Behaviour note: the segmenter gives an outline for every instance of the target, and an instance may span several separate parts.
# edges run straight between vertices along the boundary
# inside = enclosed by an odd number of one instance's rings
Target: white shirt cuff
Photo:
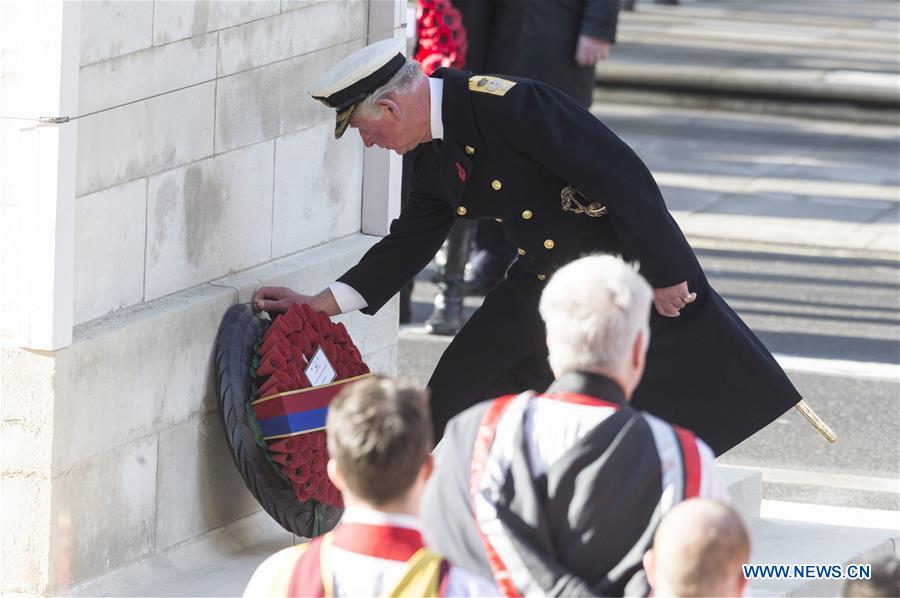
[[[354,289],[345,283],[339,282],[334,282],[328,287],[331,291],[338,306],[342,313],[347,313],[368,307],[367,301]]]

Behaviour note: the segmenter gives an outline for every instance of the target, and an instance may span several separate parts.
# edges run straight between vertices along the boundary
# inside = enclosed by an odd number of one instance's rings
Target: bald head
[[[684,597],[697,596],[741,596],[746,584],[741,566],[749,559],[750,545],[748,533],[739,515],[730,507],[720,502],[699,498],[680,503],[663,518],[654,536],[653,548],[645,557],[645,568],[655,595]]]

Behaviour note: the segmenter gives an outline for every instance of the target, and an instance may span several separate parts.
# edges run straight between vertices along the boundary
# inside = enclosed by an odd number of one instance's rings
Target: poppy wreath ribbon
[[[344,386],[371,375],[369,370],[342,323],[335,324],[325,313],[313,311],[308,305],[295,305],[274,320],[256,346],[251,372],[253,382],[248,410],[257,423],[254,427],[257,443],[266,451],[268,460],[280,475],[289,482],[297,499],[302,502],[314,502],[344,508],[340,493],[327,476],[326,467],[328,456],[324,427],[329,404]],[[312,360],[322,358],[320,350],[334,374],[334,381],[313,386],[306,374]]]

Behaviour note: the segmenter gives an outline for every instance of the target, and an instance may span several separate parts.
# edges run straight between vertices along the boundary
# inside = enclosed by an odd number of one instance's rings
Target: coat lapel
[[[473,168],[473,164],[454,142],[447,140],[442,144],[441,159],[441,178],[446,196],[449,202],[455,207],[461,203]]]
[[[460,204],[474,169],[474,162],[465,152],[466,147],[480,148],[481,138],[476,128],[468,88],[468,73],[445,68],[436,70],[432,77],[443,79],[444,86],[441,112],[444,126],[444,138],[441,144],[441,184],[448,200],[454,207]]]

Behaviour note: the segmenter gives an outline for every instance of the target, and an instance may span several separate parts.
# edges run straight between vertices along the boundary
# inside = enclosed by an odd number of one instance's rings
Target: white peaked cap
[[[339,138],[347,128],[353,112],[358,104],[377,89],[388,82],[402,67],[407,60],[402,53],[402,40],[388,39],[369,45],[348,56],[321,76],[311,87],[310,96],[337,110],[335,138]]]

